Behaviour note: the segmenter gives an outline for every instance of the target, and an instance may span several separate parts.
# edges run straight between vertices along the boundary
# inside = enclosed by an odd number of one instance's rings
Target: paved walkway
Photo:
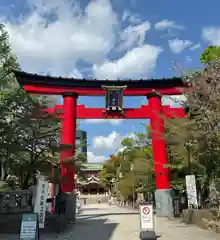
[[[68,232],[58,235],[41,236],[41,240],[91,240],[91,239],[98,240],[139,240],[139,216],[137,211],[116,206],[109,206],[106,204],[92,204],[84,206],[84,210],[74,225],[70,226]],[[212,233],[192,225],[181,224],[179,220],[156,218],[156,231],[157,235],[162,236],[158,239],[163,240],[193,240],[197,239],[202,240],[220,240],[220,234]],[[18,238],[11,238],[8,236],[5,238],[1,236],[0,239],[2,240],[6,239],[9,240]]]
[[[139,217],[138,213],[134,210],[119,207],[114,205],[110,206],[106,204],[92,204],[85,206],[84,211],[70,231],[64,235],[60,236],[58,239],[67,240],[71,239],[78,240],[89,240],[93,239],[100,240],[139,240]],[[220,234],[218,235],[199,228],[193,225],[189,225],[181,224],[179,220],[156,218],[156,231],[157,235],[162,236],[158,239],[163,240],[193,240],[197,239],[202,240],[220,240]],[[51,236],[48,238],[43,238],[43,240],[50,240],[55,239]]]

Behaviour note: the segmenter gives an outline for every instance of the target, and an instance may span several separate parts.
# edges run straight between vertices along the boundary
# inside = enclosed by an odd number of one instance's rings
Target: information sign
[[[38,218],[38,214],[34,213],[30,213],[32,214],[23,214],[22,217],[20,232],[20,240],[38,240],[39,238]]]
[[[191,207],[197,208],[198,206],[197,195],[196,182],[195,175],[186,175],[185,180],[186,178],[186,187],[187,193],[188,205],[189,209]]]
[[[154,230],[154,220],[153,209],[153,205],[140,205],[140,221],[141,231],[150,230]]]
[[[46,207],[46,202],[48,195],[48,183],[47,181],[42,179],[38,179],[37,189],[36,194],[36,198],[35,202],[34,211],[36,213],[38,213],[39,221],[39,228],[44,228],[45,219]]]

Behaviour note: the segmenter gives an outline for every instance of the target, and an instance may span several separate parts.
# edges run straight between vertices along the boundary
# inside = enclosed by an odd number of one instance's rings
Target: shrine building
[[[105,193],[106,192],[104,188],[101,186],[100,181],[99,174],[100,176],[100,171],[102,170],[103,164],[101,163],[87,163],[83,164],[84,168],[83,170],[85,178],[85,179],[82,180],[78,178],[77,180],[76,187],[81,193],[82,194],[88,195],[89,194],[93,195],[98,193],[101,194]]]

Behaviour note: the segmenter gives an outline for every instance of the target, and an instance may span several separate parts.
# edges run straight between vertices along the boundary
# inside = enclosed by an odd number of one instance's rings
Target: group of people
[[[110,206],[113,202],[113,195],[112,197],[109,193],[108,198],[108,203]],[[101,203],[101,197],[99,193],[97,193],[97,203]]]

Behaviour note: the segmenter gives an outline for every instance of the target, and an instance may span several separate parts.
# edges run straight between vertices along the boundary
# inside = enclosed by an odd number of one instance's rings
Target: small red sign
[[[142,208],[142,212],[144,215],[148,215],[150,213],[150,209],[148,207],[144,207]]]

